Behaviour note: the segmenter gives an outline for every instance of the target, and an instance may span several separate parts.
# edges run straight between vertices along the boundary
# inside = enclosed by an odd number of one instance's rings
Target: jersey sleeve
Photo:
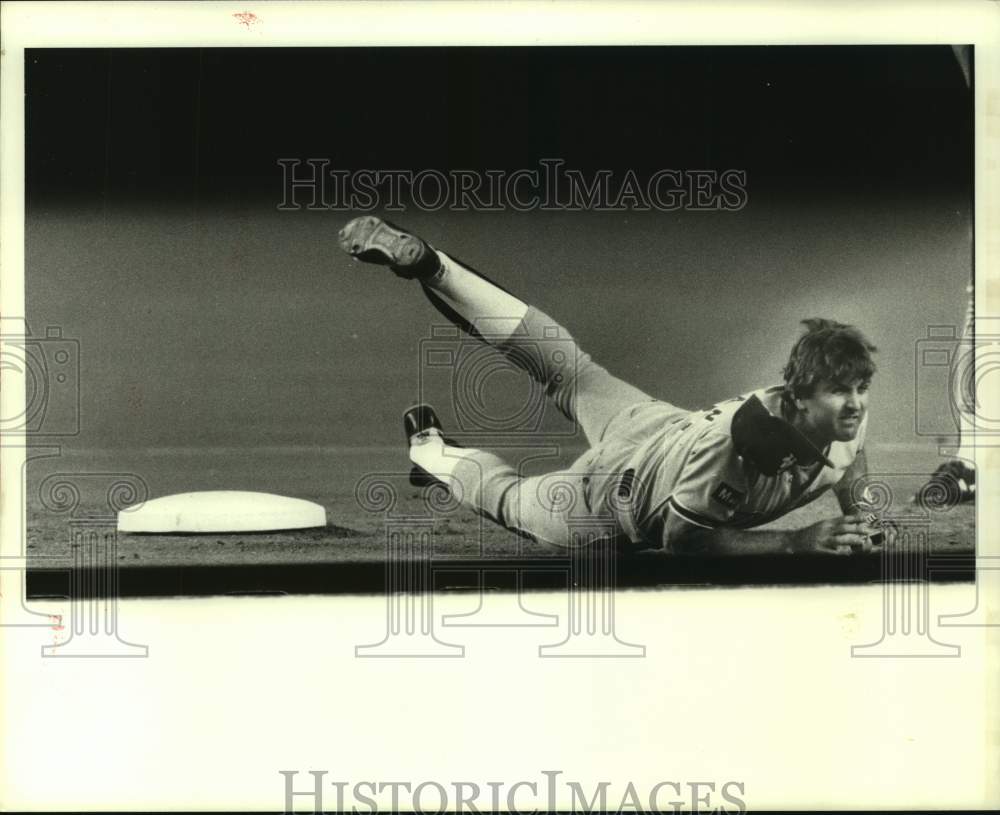
[[[712,528],[723,525],[733,517],[739,505],[744,502],[747,492],[746,479],[729,434],[711,428],[695,441],[682,467],[667,504],[670,509],[688,523],[705,528]]]

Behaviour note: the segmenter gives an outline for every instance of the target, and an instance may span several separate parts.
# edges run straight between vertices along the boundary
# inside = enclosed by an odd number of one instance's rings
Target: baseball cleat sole
[[[338,234],[338,240],[342,250],[359,261],[387,266],[398,275],[405,278],[425,279],[437,272],[441,263],[429,245],[420,238],[388,222],[373,216],[360,216],[347,223]]]

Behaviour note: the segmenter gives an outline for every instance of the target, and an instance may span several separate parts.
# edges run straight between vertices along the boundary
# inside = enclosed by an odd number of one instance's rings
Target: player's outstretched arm
[[[869,543],[876,546],[893,545],[898,539],[899,529],[892,521],[876,510],[874,505],[868,501],[865,489],[856,487],[859,481],[868,476],[868,466],[864,450],[859,450],[855,459],[845,473],[841,480],[833,489],[841,509],[845,516],[853,516],[860,515],[874,531],[873,536],[869,537],[862,551],[868,551]]]
[[[868,475],[868,469],[866,455],[864,450],[859,450],[854,460],[845,472],[842,478],[832,489],[844,514],[849,515],[867,509],[864,502],[858,500],[859,491],[855,491],[854,486],[857,481]]]
[[[872,547],[870,535],[874,530],[863,515],[856,514],[822,520],[803,529],[750,531],[721,528],[708,529],[691,524],[670,511],[665,522],[664,539],[664,551],[674,554],[743,555],[754,554],[815,554],[844,555],[870,551]]]

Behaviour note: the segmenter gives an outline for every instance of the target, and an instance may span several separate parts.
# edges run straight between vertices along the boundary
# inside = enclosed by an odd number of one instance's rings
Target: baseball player
[[[416,480],[444,482],[463,503],[504,527],[533,539],[566,546],[585,537],[612,537],[625,548],[662,549],[668,552],[774,552],[847,554],[869,550],[883,539],[880,520],[851,488],[867,472],[864,452],[869,384],[875,371],[874,346],[854,327],[823,319],[804,320],[806,331],[793,348],[781,384],[738,396],[706,410],[688,410],[652,397],[607,372],[582,351],[563,327],[477,272],[410,233],[372,215],[351,220],[338,234],[342,249],[357,260],[387,266],[399,277],[419,281],[430,300],[464,330],[493,346],[539,382],[558,409],[581,427],[591,447],[565,470],[526,478],[493,453],[459,446],[449,440],[431,406],[420,405],[407,411],[403,418]],[[844,514],[795,531],[748,532],[818,498],[832,488]]]

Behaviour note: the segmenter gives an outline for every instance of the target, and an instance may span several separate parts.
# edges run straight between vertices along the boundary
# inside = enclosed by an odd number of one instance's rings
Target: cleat
[[[420,404],[407,410],[403,416],[404,433],[406,437],[408,445],[419,444],[427,435],[429,431],[437,431],[446,445],[454,447],[462,447],[457,442],[444,436],[442,426],[434,410],[430,405]],[[416,487],[425,487],[430,485],[443,483],[421,467],[414,465],[411,470],[409,477],[410,483]]]
[[[373,216],[361,216],[350,221],[338,232],[338,241],[342,249],[355,260],[389,267],[396,275],[405,279],[428,280],[440,271],[440,260],[432,248],[420,238],[386,221]]]
[[[403,417],[404,431],[409,445],[413,445],[420,435],[433,429],[443,434],[443,428],[433,408],[426,404],[418,404],[405,411]]]
[[[940,464],[929,480],[911,499],[911,503],[926,509],[946,509],[956,505],[975,501],[976,489],[976,469],[957,458]]]

